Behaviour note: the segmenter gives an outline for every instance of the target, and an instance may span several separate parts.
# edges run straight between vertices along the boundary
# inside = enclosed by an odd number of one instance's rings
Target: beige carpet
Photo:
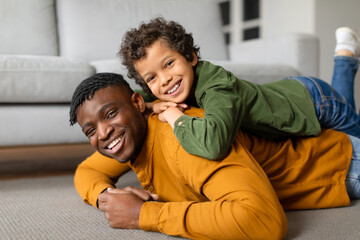
[[[0,180],[0,240],[21,239],[32,239],[36,240],[47,239],[102,239],[179,239],[162,234],[137,230],[119,230],[110,228],[101,211],[83,203],[73,187],[73,175],[68,175],[58,176],[28,178],[9,180]],[[354,201],[350,207],[343,208],[309,211],[303,211],[287,212],[289,227],[287,239],[298,239],[355,240],[360,239],[360,201]],[[122,186],[138,184],[132,172],[122,179]]]
[[[146,240],[159,239],[177,239],[160,233],[150,232],[145,232],[141,230],[128,230],[112,229],[108,224],[101,211],[83,203],[73,187],[73,175],[60,176],[37,178],[29,178],[17,180],[0,180],[0,240],[7,240],[19,239],[24,240],[32,239],[36,240],[77,239],[82,239],[86,240],[95,239],[99,240],[112,239],[142,239]],[[130,176],[126,176],[124,184],[127,184]]]

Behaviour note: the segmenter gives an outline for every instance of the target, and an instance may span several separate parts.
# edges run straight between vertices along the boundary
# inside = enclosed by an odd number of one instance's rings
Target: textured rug
[[[68,175],[58,176],[28,178],[0,181],[0,240],[21,239],[32,239],[36,240],[49,239],[116,239],[142,239],[146,240],[157,239],[180,239],[155,232],[145,232],[141,230],[126,230],[112,229],[107,223],[102,212],[82,202],[73,186],[73,175]],[[288,222],[288,235],[286,239],[318,239],[337,240],[341,239],[354,240],[360,239],[360,220],[360,201],[354,201],[350,207],[309,211],[295,211],[287,212]],[[138,184],[135,174],[128,172],[121,180],[121,186],[134,185]]]
[[[73,185],[73,175],[35,178],[30,178],[15,180],[0,180],[0,240],[7,240],[17,239],[25,240],[32,239],[36,240],[76,239],[99,239],[103,240],[108,239],[142,239],[146,240],[159,239],[178,239],[161,233],[149,232],[145,232],[141,230],[132,230],[112,229],[108,224],[102,212],[82,202]],[[123,185],[133,185],[131,181],[135,176],[129,175],[123,179]]]

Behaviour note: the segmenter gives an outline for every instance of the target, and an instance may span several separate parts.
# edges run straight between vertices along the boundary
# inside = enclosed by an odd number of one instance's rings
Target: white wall
[[[261,0],[261,37],[264,38],[277,36],[296,32],[307,33],[314,33],[315,29],[314,21],[314,0]]]
[[[316,4],[316,18],[315,33],[319,36],[320,42],[320,77],[329,82],[331,82],[333,67],[333,59],[335,43],[335,29],[342,26],[349,26],[360,34],[360,0],[315,0]],[[360,71],[355,80],[355,97],[358,109],[360,106]]]
[[[271,0],[261,0],[261,37],[264,38],[297,32],[314,34],[318,36],[320,41],[320,62],[319,77],[330,83],[333,69],[333,59],[335,44],[335,29],[342,26],[348,26],[352,28],[360,34],[360,0]],[[360,105],[360,72],[355,83],[355,96],[358,109]]]

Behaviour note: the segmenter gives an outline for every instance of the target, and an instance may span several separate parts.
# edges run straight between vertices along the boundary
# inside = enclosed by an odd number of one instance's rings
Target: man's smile
[[[112,154],[113,154],[119,150],[123,145],[125,132],[121,133],[121,135],[117,137],[108,144],[107,145],[104,149],[105,150],[111,153]]]

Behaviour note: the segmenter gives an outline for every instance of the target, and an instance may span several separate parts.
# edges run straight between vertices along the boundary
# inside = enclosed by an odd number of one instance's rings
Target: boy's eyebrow
[[[100,108],[100,109],[97,114],[100,115],[102,115],[105,110],[110,106],[114,104],[114,102],[109,102],[111,103],[106,104]],[[84,124],[82,128],[82,131],[84,131],[84,130],[87,126],[91,124],[91,122],[88,122]]]
[[[170,55],[165,55],[164,57],[160,59],[160,63],[163,64],[165,63],[163,62],[169,61],[167,60],[172,58],[172,56]],[[142,78],[146,78],[147,75],[151,75],[153,73],[151,72],[145,72],[145,75],[144,73],[142,77],[141,75]]]

